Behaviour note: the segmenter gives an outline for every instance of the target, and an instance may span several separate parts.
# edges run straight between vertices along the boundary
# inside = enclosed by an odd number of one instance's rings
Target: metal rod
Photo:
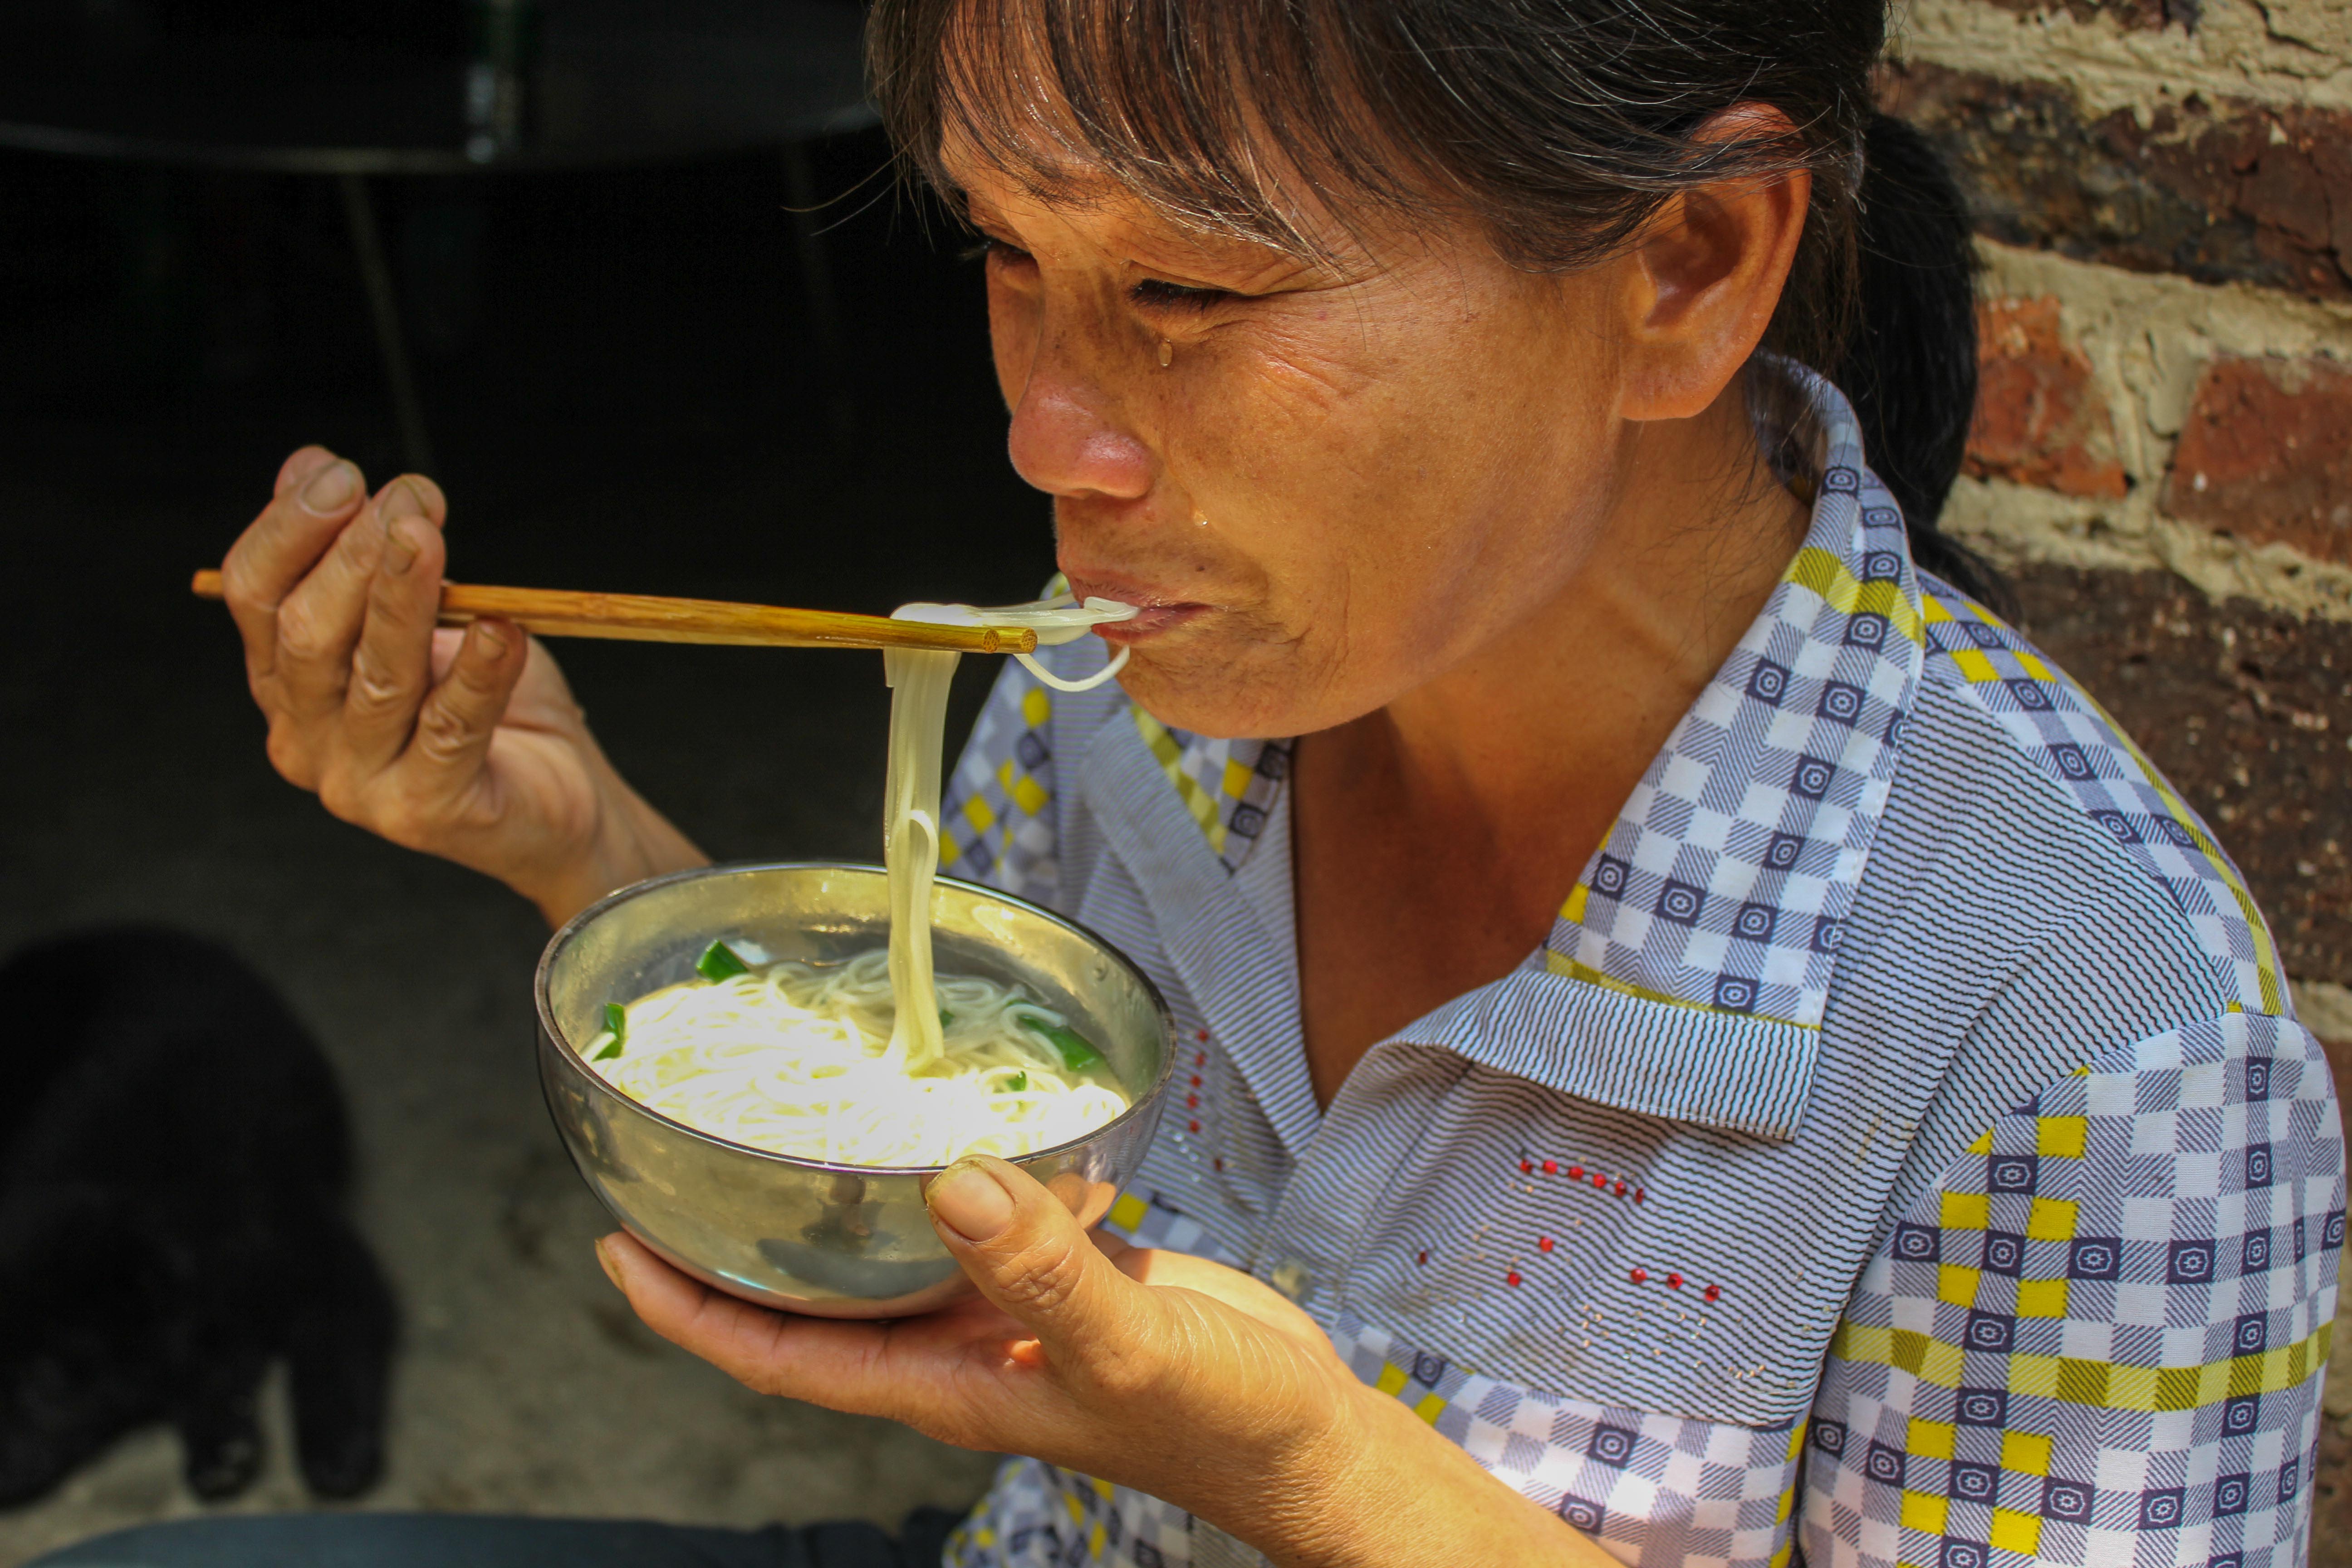
[[[391,271],[385,257],[365,175],[346,172],[337,175],[356,260],[369,304],[404,458],[409,471],[431,475],[436,467],[406,351]]]

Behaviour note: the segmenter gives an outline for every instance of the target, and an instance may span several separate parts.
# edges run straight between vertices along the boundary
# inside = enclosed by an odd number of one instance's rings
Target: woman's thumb
[[[1129,1295],[1139,1289],[1101,1253],[1060,1198],[1015,1165],[992,1156],[971,1155],[954,1163],[929,1184],[928,1198],[935,1226],[983,1295],[1030,1330],[1052,1356],[1064,1345],[1088,1342],[1129,1305]]]

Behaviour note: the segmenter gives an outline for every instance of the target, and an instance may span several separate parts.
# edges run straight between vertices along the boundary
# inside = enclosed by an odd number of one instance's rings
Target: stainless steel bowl
[[[779,1155],[709,1135],[647,1109],[612,1088],[579,1054],[603,1028],[603,1008],[690,977],[695,961],[713,940],[749,939],[777,958],[835,962],[887,942],[888,908],[886,873],[875,866],[807,863],[713,867],[654,879],[619,890],[576,916],[550,941],[535,975],[541,1081],[552,1116],[582,1175],[625,1229],[675,1266],[711,1285],[767,1307],[835,1318],[899,1317],[931,1310],[971,1290],[970,1283],[933,1231],[922,1194],[938,1168],[847,1166]],[[1042,908],[975,885],[940,878],[932,901],[937,970],[1021,982],[1097,1044],[1135,1103],[1093,1135],[1016,1161],[1057,1194],[1086,1226],[1102,1217],[1153,1135],[1174,1058],[1171,1017],[1155,985],[1103,938]]]

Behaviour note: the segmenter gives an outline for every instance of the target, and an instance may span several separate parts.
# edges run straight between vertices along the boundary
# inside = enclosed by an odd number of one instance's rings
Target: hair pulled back
[[[868,39],[876,97],[902,160],[944,188],[940,152],[950,133],[1045,198],[1074,195],[1073,178],[1106,178],[1180,221],[1312,257],[1320,247],[1298,225],[1281,182],[1303,178],[1328,209],[1434,223],[1471,218],[1513,266],[1548,271],[1587,266],[1623,245],[1667,196],[1703,182],[1809,171],[1813,193],[1799,252],[1763,347],[1822,373],[1854,402],[1874,467],[1899,500],[1920,564],[1973,590],[1990,584],[1979,563],[1934,526],[1958,468],[1976,388],[1972,259],[1961,196],[1924,137],[1873,109],[1869,77],[1885,41],[1885,0],[873,0]],[[1712,117],[1742,102],[1777,107],[1788,132],[1728,139],[1696,134]]]

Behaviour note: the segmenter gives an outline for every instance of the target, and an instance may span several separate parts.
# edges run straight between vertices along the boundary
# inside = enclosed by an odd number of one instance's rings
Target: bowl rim
[[[603,1094],[638,1113],[703,1143],[798,1169],[874,1176],[933,1176],[949,1165],[886,1166],[832,1162],[791,1155],[730,1140],[668,1116],[623,1092],[593,1068],[552,1017],[549,992],[556,956],[593,920],[617,905],[669,885],[718,876],[781,871],[854,870],[887,878],[887,868],[876,863],[841,860],[719,862],[646,879],[613,890],[576,913],[549,938],[533,973],[533,1000],[542,1043],[552,1043],[564,1064]],[[1041,1162],[1095,1142],[1123,1124],[1157,1111],[1159,1101],[1174,1074],[1178,1046],[1173,1014],[1161,990],[1131,957],[1092,928],[1034,901],[968,879],[940,876],[934,881],[1017,907],[1085,937],[1128,971],[1150,1000],[1163,1034],[1162,1061],[1155,1080],[1119,1114],[1087,1133],[1008,1160],[1018,1166]]]

